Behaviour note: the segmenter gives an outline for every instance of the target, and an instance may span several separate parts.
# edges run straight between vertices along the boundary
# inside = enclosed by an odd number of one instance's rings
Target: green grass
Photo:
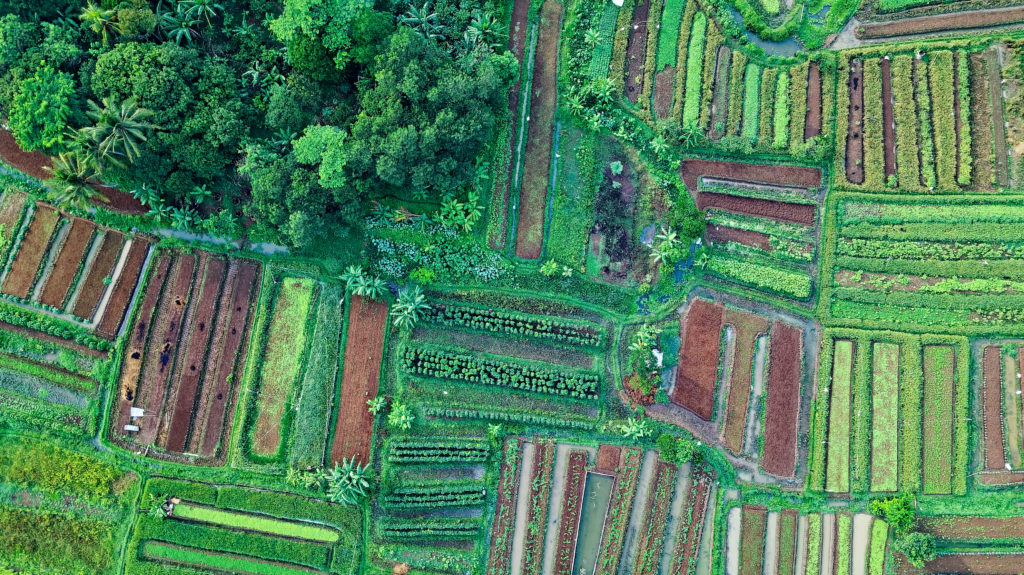
[[[196,549],[171,546],[158,542],[146,542],[141,550],[146,557],[172,562],[183,563],[209,569],[249,575],[296,575],[313,573],[309,570],[277,564],[266,563],[241,556],[212,553]]]
[[[924,376],[923,456],[923,489],[926,494],[950,494],[952,489],[952,468],[953,416],[952,402],[954,378],[954,347],[946,345],[928,345],[923,348]]]
[[[844,493],[850,491],[850,395],[853,361],[853,342],[849,340],[837,340],[834,344],[834,352],[832,368],[832,382],[829,394],[830,408],[828,434],[826,490],[833,492]]]
[[[773,147],[780,149],[784,149],[788,146],[790,115],[790,73],[784,72],[779,74],[776,89],[774,113],[773,140]]]
[[[656,72],[667,66],[675,66],[677,61],[679,34],[686,1],[667,1],[665,5],[662,16],[661,25],[659,32],[656,65]],[[605,7],[606,14],[609,6],[615,6],[609,1]]]
[[[280,536],[304,539],[317,542],[330,543],[338,542],[339,536],[337,532],[323,527],[298,523],[241,513],[233,512],[181,503],[174,506],[173,511],[173,517],[244,529]]]
[[[742,137],[750,139],[756,139],[759,129],[759,121],[761,68],[756,64],[751,62],[746,65],[744,76],[744,93],[742,119]]]
[[[957,146],[957,138],[955,130],[953,82],[953,56],[951,51],[940,51],[928,54],[928,76],[933,112],[932,118],[938,187],[943,190],[957,190],[956,168],[958,163]]]
[[[764,8],[768,13],[770,15],[774,15],[778,14],[781,8],[780,0],[759,0]]]
[[[701,94],[704,50],[703,49],[706,37],[708,22],[707,18],[703,12],[699,12],[695,15],[687,50],[685,98],[683,116],[683,126],[691,126],[696,124],[700,115]]]
[[[899,364],[900,346],[893,343],[877,342],[873,344],[872,389],[871,491],[896,491],[898,485],[897,464],[899,421]]]

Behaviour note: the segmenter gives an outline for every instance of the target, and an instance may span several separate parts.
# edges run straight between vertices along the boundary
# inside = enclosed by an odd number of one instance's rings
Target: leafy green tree
[[[25,21],[14,14],[6,14],[0,20],[0,71],[5,71],[12,65],[24,56],[26,51],[38,45],[42,39],[42,31],[39,24]]]
[[[933,535],[921,532],[912,532],[896,539],[893,546],[896,551],[905,555],[909,563],[914,566],[919,568],[923,568],[926,562],[934,559],[936,555],[935,548],[935,539]]]
[[[896,497],[872,500],[870,506],[871,513],[882,518],[900,534],[908,533],[914,528],[916,517],[916,510],[912,496],[906,494]]]
[[[124,38],[141,38],[147,36],[153,32],[157,26],[158,20],[157,16],[147,7],[142,8],[121,8],[117,11],[116,18],[116,28],[118,35]]]
[[[353,19],[361,13],[373,9],[373,2],[369,0],[285,0],[281,15],[272,21],[271,29],[276,37],[287,46],[293,65],[304,71],[316,67],[316,62],[303,61],[302,56],[311,56],[320,52],[305,42],[314,39],[319,43],[328,59],[333,61],[337,70],[343,70],[352,58],[349,51],[352,46],[351,30]]]
[[[72,112],[72,102],[75,92],[74,79],[67,73],[59,72],[44,62],[33,76],[22,81],[16,92],[8,114],[8,124],[19,145],[24,149],[30,151],[53,151],[63,143],[65,135]]]
[[[54,176],[45,182],[50,190],[47,196],[48,200],[62,207],[85,209],[92,203],[96,201],[109,201],[98,189],[93,180],[97,175],[92,159],[80,151],[75,151],[60,154],[53,159],[53,166],[49,169]]]
[[[346,134],[338,128],[331,126],[309,126],[305,131],[303,136],[293,142],[293,152],[296,159],[299,163],[317,167],[319,178],[319,184],[325,188],[340,188],[346,186],[346,180],[344,172],[346,161],[345,150],[343,146]]]

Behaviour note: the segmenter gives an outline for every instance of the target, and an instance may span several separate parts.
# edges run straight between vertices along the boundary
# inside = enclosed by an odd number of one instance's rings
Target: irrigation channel
[[[577,539],[574,564],[572,570],[573,575],[588,575],[595,572],[613,485],[614,477],[588,471],[582,503],[582,511]]]

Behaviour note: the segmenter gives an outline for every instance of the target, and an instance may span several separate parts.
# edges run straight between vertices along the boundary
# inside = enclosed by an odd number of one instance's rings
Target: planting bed
[[[674,552],[670,568],[669,575],[682,575],[692,573],[696,566],[699,549],[702,539],[704,520],[710,502],[709,497],[713,483],[716,477],[713,469],[701,467],[694,472],[692,484],[686,496],[683,511],[689,522],[680,521],[676,537]]]
[[[856,59],[850,61],[850,70],[847,88],[849,95],[848,124],[845,159],[845,173],[848,181],[855,184],[863,184],[865,179],[864,170],[864,146],[862,126],[864,125],[864,92],[863,88],[864,76],[863,63]]]
[[[779,321],[774,321],[771,330],[770,358],[764,434],[765,440],[761,461],[762,468],[768,473],[782,477],[793,477],[796,468],[798,420],[800,411],[800,393],[803,358],[802,330]]]
[[[603,444],[599,447],[594,472],[612,475],[617,474],[617,469],[620,461],[622,448],[620,446]]]
[[[983,554],[967,554],[943,555],[926,563],[925,572],[930,573],[958,573],[966,575],[1018,575],[1021,571],[1021,565],[1024,565],[1024,554],[1016,553],[987,553]]]
[[[62,308],[85,254],[96,227],[92,222],[74,217],[71,221],[71,227],[57,256],[53,267],[43,286],[39,299],[39,303],[57,308]]]
[[[112,287],[107,305],[96,328],[98,333],[111,337],[117,336],[123,321],[126,315],[142,273],[149,251],[150,244],[140,237],[134,237],[121,271]]]
[[[760,249],[764,251],[771,251],[770,237],[765,233],[754,231],[714,225],[709,223],[706,227],[704,238],[711,244],[720,243],[724,244],[729,242],[736,243]]]
[[[983,370],[983,379],[984,439],[985,469],[995,471],[1002,471],[1006,464],[1003,442],[1003,432],[1002,425],[1001,350],[998,346],[989,346],[984,349],[982,362]]]
[[[487,574],[509,573],[512,554],[517,497],[520,485],[520,466],[523,442],[518,437],[505,440],[501,470],[498,482],[488,557]]]
[[[37,203],[36,208],[27,232],[17,249],[15,258],[4,280],[2,289],[3,293],[22,299],[27,298],[36,280],[36,274],[46,254],[48,245],[60,219],[60,215],[49,206]]]
[[[743,442],[746,426],[751,387],[753,379],[753,362],[759,336],[767,332],[769,324],[767,319],[750,313],[729,308],[724,313],[723,324],[733,327],[735,340],[725,417],[725,422],[722,429],[722,440],[724,445],[735,454],[740,454],[743,449]]]
[[[870,480],[870,490],[887,492],[896,491],[898,484],[898,432],[900,423],[899,412],[899,390],[900,356],[901,349],[898,344],[883,342],[873,342],[872,365],[871,457]]]
[[[586,469],[589,455],[587,451],[574,450],[569,453],[565,484],[562,499],[561,512],[559,516],[559,527],[554,568],[554,572],[560,574],[567,574],[572,572],[579,529],[583,493],[587,474]]]
[[[637,575],[658,575],[666,531],[678,470],[675,465],[660,460],[656,467],[654,480],[649,492],[642,526],[637,544],[634,565],[631,573]]]
[[[697,191],[700,178],[715,178],[754,183],[807,188],[818,188],[821,184],[821,171],[813,168],[775,164],[756,164],[698,159],[685,159],[680,168],[680,175],[688,189],[692,192]]]
[[[855,355],[854,342],[847,340],[835,340],[834,345],[831,385],[828,394],[830,404],[828,429],[827,470],[826,490],[834,492],[845,493],[850,491],[850,454],[853,363]]]
[[[717,379],[722,320],[724,309],[722,305],[695,298],[691,303],[682,321],[681,340],[681,357],[676,381],[672,393],[672,402],[689,410],[705,421],[710,421],[712,417]]]
[[[540,572],[543,556],[545,529],[547,524],[556,450],[554,442],[546,441],[535,444],[533,467],[533,472],[530,482],[527,522],[527,528],[523,546],[522,573],[536,573]]]
[[[112,275],[123,248],[125,236],[119,232],[112,230],[105,230],[101,245],[88,270],[85,270],[81,281],[77,298],[72,306],[72,313],[77,317],[85,319],[92,319],[97,310],[99,302],[107,288],[105,283]]]
[[[767,517],[767,509],[761,506],[746,505],[742,506],[742,529],[740,547],[740,575],[761,575],[763,571],[765,540]]]
[[[544,227],[552,152],[552,140],[557,93],[558,49],[563,8],[557,0],[546,0],[542,6],[540,16],[541,20],[539,36],[535,57],[529,122],[518,214],[515,254],[519,257],[533,260],[540,257],[543,245]]]
[[[963,30],[1001,25],[1024,21],[1024,7],[1011,7],[986,10],[953,13],[902,19],[891,22],[867,23],[862,26],[858,35],[863,38],[870,39],[948,31]]]
[[[818,62],[810,62],[808,69],[807,83],[806,112],[806,117],[804,127],[804,140],[808,140],[821,134],[822,130],[822,89],[820,69]]]
[[[646,52],[648,41],[648,22],[650,14],[651,0],[644,0],[637,3],[633,13],[633,19],[630,30],[626,53],[626,61],[625,94],[632,104],[636,104],[644,88],[644,83],[649,80],[645,77]]]
[[[697,203],[699,209],[704,210],[711,208],[717,208],[745,215],[775,219],[788,222],[806,225],[813,225],[816,220],[816,207],[812,205],[770,200],[707,192],[700,192]]]
[[[608,512],[606,517],[601,545],[595,575],[612,575],[618,572],[634,498],[637,488],[644,452],[637,448],[627,448],[622,455],[621,463],[612,493]]]
[[[953,421],[955,358],[952,346],[929,345],[923,347],[924,382],[923,417],[922,423],[924,444],[923,455],[923,480],[925,493],[950,493],[952,488],[951,482],[953,458]]]
[[[888,58],[882,58],[880,62],[882,106],[883,137],[884,149],[884,165],[886,178],[896,174],[896,167],[895,148],[896,144],[892,86],[891,63]]]

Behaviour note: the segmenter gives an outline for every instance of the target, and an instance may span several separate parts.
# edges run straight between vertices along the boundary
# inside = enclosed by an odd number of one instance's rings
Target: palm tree
[[[431,11],[429,2],[427,2],[420,8],[411,5],[409,9],[405,14],[398,17],[399,23],[407,25],[423,37],[427,39],[442,41],[446,38],[441,33],[443,28],[439,23],[437,14]]]
[[[501,34],[498,30],[496,21],[493,15],[489,12],[483,12],[475,10],[470,24],[467,29],[467,33],[473,40],[483,42],[493,49],[500,45]]]
[[[212,0],[181,0],[180,4],[186,7],[186,13],[193,18],[204,17],[208,26],[211,26],[210,18],[217,16],[218,11],[223,12],[224,8],[223,5],[216,3]]]
[[[96,146],[96,154],[99,161],[108,160],[123,166],[122,157],[132,164],[140,155],[141,143],[148,140],[147,132],[155,126],[147,120],[154,114],[149,110],[138,106],[133,98],[116,103],[109,98],[104,98],[102,108],[93,100],[88,101],[89,109],[86,114],[96,122],[94,126],[83,128],[83,132]]]
[[[183,4],[179,4],[174,12],[167,11],[161,14],[161,26],[167,36],[175,41],[180,46],[183,41],[190,46],[198,39],[199,34],[195,27],[199,22],[185,8]]]
[[[86,209],[91,202],[97,200],[105,202],[109,201],[90,181],[98,175],[92,161],[87,155],[79,151],[62,153],[53,159],[53,166],[49,169],[54,176],[47,180],[46,184],[50,189],[48,200],[62,206],[82,209]]]
[[[430,307],[426,302],[426,298],[418,285],[405,288],[399,292],[397,301],[392,307],[390,314],[393,318],[394,325],[404,331],[410,330],[416,324],[419,319]]]
[[[107,46],[109,43],[110,34],[117,31],[115,22],[116,12],[111,9],[106,9],[89,2],[79,15],[79,19],[94,32],[101,35],[103,45]]]

